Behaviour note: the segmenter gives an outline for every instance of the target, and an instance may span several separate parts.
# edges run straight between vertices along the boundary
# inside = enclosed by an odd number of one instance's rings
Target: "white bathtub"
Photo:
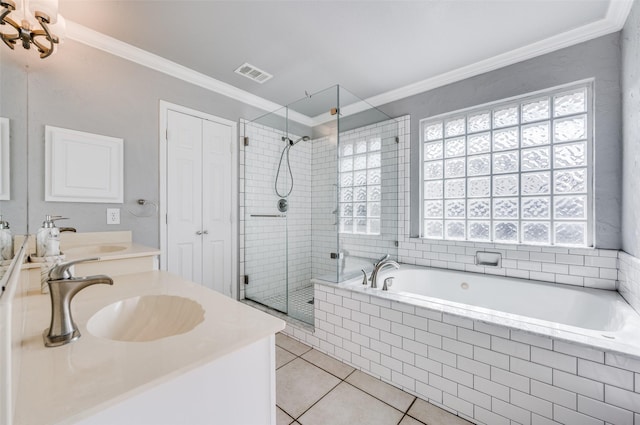
[[[439,310],[473,319],[507,326],[628,354],[640,355],[640,317],[617,292],[512,278],[405,265],[400,270],[386,269],[378,277],[378,289],[363,286],[361,276],[338,285],[344,288],[391,300]],[[393,283],[388,291],[382,291],[383,280],[393,276]]]

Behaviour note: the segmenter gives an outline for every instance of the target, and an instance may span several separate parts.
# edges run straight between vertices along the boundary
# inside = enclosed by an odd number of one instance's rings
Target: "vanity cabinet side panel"
[[[132,395],[97,413],[85,412],[88,416],[73,423],[85,425],[109,425],[116,423],[123,425],[188,423],[193,425],[206,424],[243,425],[249,424],[262,425],[275,425],[275,337],[271,335],[224,357],[152,387],[140,393]],[[247,401],[251,402],[251,408],[247,408]]]

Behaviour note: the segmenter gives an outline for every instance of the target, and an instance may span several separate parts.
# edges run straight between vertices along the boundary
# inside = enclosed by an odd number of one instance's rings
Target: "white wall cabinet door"
[[[228,125],[169,110],[167,116],[167,265],[169,271],[227,295],[232,296],[232,195],[231,190],[233,139],[233,128]]]

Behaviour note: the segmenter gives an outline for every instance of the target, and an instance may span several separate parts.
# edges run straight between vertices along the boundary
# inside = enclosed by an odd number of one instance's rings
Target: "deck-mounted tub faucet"
[[[377,277],[380,271],[389,266],[393,267],[396,269],[400,268],[399,264],[395,261],[388,258],[388,254],[375,264],[373,271],[371,275],[371,288],[377,288]]]
[[[48,283],[51,302],[51,320],[50,327],[46,329],[43,334],[45,346],[52,347],[63,345],[76,340],[81,336],[76,324],[73,320],[71,313],[70,306],[71,301],[77,293],[88,286],[96,284],[113,284],[113,280],[109,277],[105,275],[99,275],[83,277],[73,277],[70,270],[71,266],[82,262],[99,260],[99,258],[90,258],[62,263],[55,266],[50,270],[49,275]]]

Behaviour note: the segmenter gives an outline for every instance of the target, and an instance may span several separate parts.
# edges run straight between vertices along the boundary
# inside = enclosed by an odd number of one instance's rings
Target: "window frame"
[[[590,78],[469,107],[427,117],[419,120],[419,153],[420,157],[419,214],[420,239],[459,242],[538,246],[548,247],[590,248],[594,246],[595,230],[594,171],[595,167],[594,142],[594,118],[595,112],[594,79]],[[549,241],[542,243],[523,241],[523,223],[532,219],[522,218],[522,205],[527,196],[522,194],[522,175],[528,173],[522,171],[522,151],[536,146],[522,146],[522,129],[526,126],[545,122],[549,123],[549,142],[538,147],[549,147],[549,167],[540,172],[548,172],[550,177],[548,194],[538,196],[549,197],[549,219],[538,221],[549,223]],[[517,223],[518,236],[516,241],[495,240],[494,227],[495,218],[493,208],[495,199],[499,199],[494,193],[494,177],[502,174],[494,172],[493,154],[500,151],[494,151],[493,133],[502,128],[508,129],[517,128],[518,138],[517,148],[505,150],[507,152],[516,152],[518,157],[517,172],[504,173],[518,176],[518,194],[511,197],[518,199],[518,219],[509,220]],[[586,190],[585,219],[574,220],[585,224],[585,245],[557,243],[555,229],[556,223],[573,221],[554,218],[554,197],[564,195],[556,192],[554,171],[586,168],[585,186]],[[485,153],[489,158],[490,173],[481,177],[489,177],[489,200],[491,207],[489,218],[476,220],[489,222],[489,240],[470,239],[469,234],[469,222],[475,220],[468,215],[470,200],[477,199],[468,196],[469,176],[468,159],[475,154],[469,155],[467,137],[485,132],[489,133],[489,151]],[[425,144],[432,140],[426,140],[425,133],[426,126],[439,121],[443,122],[442,137],[432,141],[442,141],[442,152],[443,176],[432,181],[442,181],[442,218],[433,218],[437,221],[440,220],[443,226],[441,237],[426,236],[425,222],[429,219],[425,216],[425,174]],[[444,177],[446,141],[456,137],[463,137],[465,141],[465,154],[456,158],[465,158],[464,171],[462,177],[452,177],[464,179],[464,212],[464,218],[454,220],[464,222],[464,238],[458,239],[448,238],[446,232],[446,201],[458,198],[447,198],[445,192],[446,181],[452,179]],[[586,151],[586,163],[584,167],[580,166],[561,168],[554,168],[554,146],[561,144],[568,144],[584,142]],[[561,142],[554,142],[554,123],[565,118],[577,117],[586,114],[586,138],[577,140]],[[585,105],[586,111],[555,117],[554,96],[584,88],[586,93]],[[522,105],[527,101],[545,98],[549,99],[549,117],[522,123]],[[518,108],[518,124],[494,127],[494,109],[505,107],[515,104]],[[490,125],[488,129],[472,132],[468,131],[468,118],[476,113],[489,112]],[[464,117],[464,132],[459,135],[446,137],[446,122]],[[566,195],[581,196],[581,192]]]

